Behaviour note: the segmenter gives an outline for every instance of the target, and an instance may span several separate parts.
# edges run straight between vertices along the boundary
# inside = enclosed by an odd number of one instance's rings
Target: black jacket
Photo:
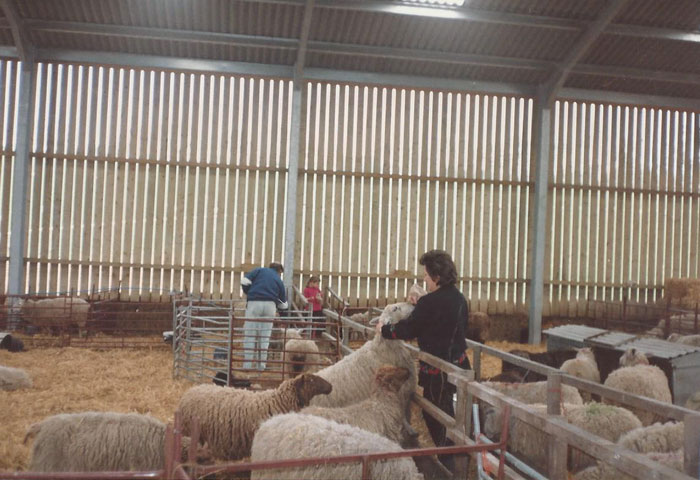
[[[465,333],[468,320],[468,305],[462,293],[453,285],[446,285],[420,298],[417,303],[415,308],[409,317],[392,325],[386,325],[382,327],[382,337],[390,339],[408,339],[417,338],[419,349],[447,361],[454,362],[460,359],[466,349]]]

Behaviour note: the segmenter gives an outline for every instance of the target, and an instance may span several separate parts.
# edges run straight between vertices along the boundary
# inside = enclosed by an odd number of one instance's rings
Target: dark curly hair
[[[452,285],[456,284],[458,277],[455,265],[450,255],[445,250],[430,250],[422,255],[419,260],[419,263],[424,266],[427,272],[433,279],[437,279],[436,282],[439,286]]]

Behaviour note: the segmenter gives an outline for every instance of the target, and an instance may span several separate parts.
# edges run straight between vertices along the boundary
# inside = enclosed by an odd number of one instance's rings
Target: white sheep
[[[615,441],[623,434],[633,429],[641,426],[641,422],[630,412],[623,408],[595,403],[580,405],[565,404],[562,409],[562,414],[567,422],[591,433],[611,441]],[[548,449],[541,447],[547,444],[548,434],[512,417],[510,423],[510,430],[508,444],[508,450],[529,465],[536,469],[544,471],[546,467]],[[574,449],[571,456],[572,470],[575,471],[595,463],[594,459],[583,452]],[[531,410],[545,415],[548,408],[544,405],[530,405]]]
[[[255,435],[251,451],[251,461],[256,462],[287,459],[360,455],[401,451],[401,447],[396,443],[377,434],[353,426],[341,424],[321,417],[297,413],[274,416],[262,424]],[[348,463],[313,465],[295,468],[256,470],[252,471],[251,480],[285,480],[289,479],[322,480],[334,479],[359,480],[363,479],[360,461]],[[412,458],[407,457],[388,460],[370,462],[370,477],[374,480],[422,480],[423,476],[418,471]]]
[[[684,444],[684,426],[683,422],[668,422],[664,424],[656,423],[647,427],[641,427],[633,430],[627,433],[620,438],[617,443],[632,451],[640,453],[661,452],[672,452],[683,448]]]
[[[700,411],[700,391],[696,391],[696,392],[689,396],[684,407],[693,410]]]
[[[318,346],[313,340],[307,339],[303,339],[298,331],[294,329],[289,329],[286,333],[287,340],[284,347],[285,355],[284,362],[285,378],[292,378],[304,373],[311,373],[320,369],[321,361]]]
[[[24,440],[25,444],[30,439],[35,437],[29,465],[29,471],[48,472],[119,471],[134,470],[141,471],[156,470],[164,468],[165,437],[166,425],[154,418],[146,415],[108,412],[84,412],[72,414],[61,414],[49,417],[30,426]],[[189,446],[189,439],[183,437],[183,450]]]
[[[311,407],[304,408],[300,413],[318,416],[341,423],[355,426],[381,435],[398,443],[404,441],[403,425],[404,413],[398,397],[398,392],[410,375],[409,371],[405,368],[386,365],[378,369],[375,382],[375,390],[370,398],[351,405],[339,408]]]
[[[404,427],[408,441],[411,430],[408,424],[410,417],[410,402],[416,387],[417,379],[417,368],[411,352],[407,349],[402,341],[384,339],[381,335],[375,335],[373,339],[351,354],[345,357],[338,362],[317,372],[317,375],[323,378],[333,385],[333,390],[329,395],[316,397],[311,401],[311,405],[323,407],[343,407],[363,400],[371,396],[377,369],[386,364],[406,368],[410,373],[409,378],[403,385],[398,393],[401,406],[404,410],[407,421]],[[382,321],[390,321],[394,323],[409,316],[414,307],[410,303],[388,305],[382,314]]]
[[[255,432],[263,421],[275,415],[299,410],[309,404],[309,400],[317,395],[331,392],[331,384],[316,375],[303,374],[295,378],[284,381],[278,388],[259,392],[212,385],[200,385],[190,388],[180,400],[178,409],[181,411],[184,434],[189,434],[195,417],[199,422],[202,441],[207,442],[214,457],[226,459],[238,459],[248,456]]]
[[[580,472],[574,476],[574,480],[634,480],[634,477],[630,476],[607,464],[600,462],[598,466],[590,467]],[[643,453],[642,455],[650,460],[677,471],[683,472],[683,450],[679,450],[671,452],[655,452]]]
[[[77,325],[80,337],[86,334],[86,328],[90,309],[90,305],[86,300],[76,297],[57,297],[38,300],[25,299],[21,301],[21,314],[24,321],[39,328],[49,329],[64,328],[71,325]]]
[[[582,348],[578,350],[575,358],[567,360],[562,364],[560,368],[563,372],[576,377],[593,382],[600,383],[600,373],[593,353],[590,348]],[[586,401],[591,401],[591,394],[587,392],[582,392],[582,398]]]
[[[12,367],[0,366],[0,390],[11,391],[24,388],[28,388],[32,386],[32,381],[28,373],[22,369]]]
[[[678,343],[686,345],[700,347],[700,334],[690,335],[682,335],[675,333],[669,335],[667,340],[671,342]]]
[[[526,404],[540,404],[547,403],[547,395],[548,393],[547,382],[517,383],[491,382],[487,381],[482,384],[516,400]],[[483,432],[490,439],[495,441],[499,439],[502,426],[502,410],[498,408],[487,405],[484,407],[483,420]],[[583,404],[582,397],[576,388],[568,385],[561,385],[561,399],[562,403],[573,405],[579,405]]]
[[[667,377],[661,369],[655,366],[649,365],[646,356],[634,348],[629,348],[619,360],[622,367],[610,373],[604,382],[604,386],[633,394],[646,397],[670,404],[672,399]],[[663,418],[651,412],[637,408],[629,408],[641,420],[643,425],[647,426]]]

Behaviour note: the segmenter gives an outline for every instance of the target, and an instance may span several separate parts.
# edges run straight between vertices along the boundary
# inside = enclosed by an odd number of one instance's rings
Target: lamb
[[[646,397],[670,404],[672,399],[667,377],[661,369],[655,366],[649,365],[646,356],[634,348],[629,348],[619,360],[622,367],[612,372],[604,382],[605,386],[633,394]],[[662,418],[652,412],[636,408],[631,408],[632,412],[638,416],[644,426],[648,426]]]
[[[285,377],[292,378],[297,376],[302,373],[310,373],[319,369],[320,361],[320,356],[318,346],[313,340],[303,339],[298,331],[294,329],[289,329],[286,333],[287,340],[284,347],[285,355],[285,362],[284,367],[285,373]]]
[[[678,343],[686,345],[700,347],[700,334],[690,335],[682,335],[675,333],[669,335],[667,340],[671,342]]]
[[[384,339],[378,334],[373,339],[351,354],[345,357],[338,362],[319,371],[317,375],[325,379],[333,385],[333,390],[330,395],[314,397],[310,405],[322,407],[343,407],[366,399],[371,396],[376,372],[379,367],[386,364],[406,368],[409,372],[409,378],[401,387],[398,392],[398,397],[407,421],[404,429],[408,441],[411,430],[407,424],[410,417],[410,402],[416,387],[417,377],[417,368],[411,352],[405,347],[402,341]],[[408,316],[414,308],[412,304],[403,303],[386,306],[379,320],[396,322]]]
[[[331,457],[337,456],[360,455],[401,451],[401,446],[379,435],[353,426],[341,424],[325,418],[299,413],[292,413],[273,417],[262,424],[256,434],[252,445],[251,462],[298,458]],[[273,470],[256,470],[252,472],[251,480],[282,480],[291,479],[320,480],[335,479],[358,480],[363,479],[361,463],[357,462],[349,463],[314,465]],[[413,460],[409,457],[370,462],[370,475],[373,480],[422,480],[423,476],[419,473]]]
[[[398,394],[400,388],[409,377],[410,373],[407,368],[386,365],[379,368],[376,375],[375,390],[370,398],[342,408],[308,407],[303,409],[300,413],[313,415],[329,419],[344,424],[352,425],[383,436],[395,442],[400,443],[404,440],[403,435],[403,425],[404,413],[400,405]]]
[[[598,383],[600,383],[600,373],[593,353],[590,348],[583,348],[578,350],[576,358],[564,361],[560,369],[567,374],[583,379]],[[589,393],[585,392],[581,395],[585,401],[591,401],[591,396]]]
[[[700,391],[696,391],[696,392],[689,396],[684,407],[693,410],[700,411]]]
[[[684,445],[684,426],[683,422],[668,422],[664,424],[656,423],[647,427],[641,427],[633,430],[627,433],[620,438],[617,443],[632,451],[640,453],[663,452],[667,453],[682,449]]]
[[[21,304],[21,314],[23,319],[28,323],[40,328],[55,329],[72,325],[77,325],[80,337],[86,334],[86,328],[90,309],[90,305],[86,300],[76,297],[57,297],[38,300],[25,299]]]
[[[49,417],[30,426],[23,443],[36,436],[32,449],[29,470],[41,472],[74,472],[119,471],[131,470],[142,471],[156,470],[164,468],[165,437],[166,425],[154,418],[146,415],[108,412],[85,412],[72,414],[61,414]],[[183,438],[183,450],[189,446],[189,438]]]
[[[276,389],[259,392],[212,385],[201,385],[190,388],[181,398],[178,408],[182,413],[183,430],[186,435],[190,433],[194,418],[199,420],[202,440],[207,442],[213,456],[225,459],[239,459],[250,455],[250,450],[255,432],[263,421],[275,415],[299,410],[308,405],[310,400],[317,395],[330,393],[332,389],[331,384],[318,376],[310,374],[303,374],[295,378],[286,380]]]
[[[4,366],[0,366],[0,390],[11,391],[32,387],[32,380],[26,371],[22,369]]]

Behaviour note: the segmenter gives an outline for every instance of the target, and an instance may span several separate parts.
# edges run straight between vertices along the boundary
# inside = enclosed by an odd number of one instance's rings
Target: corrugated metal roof
[[[610,65],[676,72],[689,72],[700,73],[700,45],[694,43],[669,40],[649,39],[606,34],[599,38],[580,62],[585,64]],[[678,59],[683,59],[682,63]]]
[[[589,338],[606,332],[606,330],[598,328],[585,326],[586,325],[563,325],[544,330],[542,333],[547,336],[563,338],[582,342]]]
[[[578,32],[561,30],[545,29],[528,26],[489,24],[452,19],[426,18],[415,16],[400,16],[384,13],[360,12],[321,8],[315,14],[309,38],[313,40],[363,45],[384,46],[458,53],[468,53],[532,59],[556,60],[562,57],[571,46],[578,36]]]
[[[648,0],[637,0],[632,2],[628,2],[614,20],[620,23],[683,29],[684,30],[697,30],[700,26],[700,3],[696,0],[674,0],[670,1]]]
[[[517,13],[522,14],[557,17],[571,19],[590,20],[594,19],[606,3],[606,0],[588,0],[584,1],[578,0],[470,0],[469,7],[478,8],[491,11]]]
[[[309,38],[318,48],[310,48],[306,66],[322,68],[532,85],[546,81],[556,62],[562,62],[581,36],[583,29],[598,16],[608,3],[604,0],[470,0],[457,18],[441,18],[397,13],[390,0],[348,2],[338,5],[320,1],[315,8]],[[102,51],[286,65],[295,63],[304,12],[304,1],[297,0],[11,0],[19,15],[32,28],[45,28],[28,35],[40,48]],[[602,68],[615,66],[640,70],[631,79],[618,72],[613,75],[592,73],[570,75],[565,86],[581,88],[700,99],[700,44],[695,36],[689,41],[663,40],[664,32],[657,32],[654,38],[639,38],[640,31],[627,31],[605,34],[590,47],[581,63]],[[669,2],[638,0],[621,9],[614,23],[682,29],[698,34],[700,23],[700,3],[696,0],[676,0]],[[370,47],[402,49],[398,54],[379,57],[377,50],[360,56],[355,49]],[[0,23],[0,44],[14,45],[6,20]],[[661,76],[658,72],[682,73],[673,82]],[[119,27],[153,29],[150,35],[142,31],[120,31]],[[440,54],[453,56],[450,61],[431,59]],[[50,22],[69,22],[57,29],[51,29]],[[642,79],[647,70],[658,75]],[[247,35],[249,39],[224,35]],[[511,16],[499,21],[498,14]],[[179,39],[177,30],[187,32]],[[262,42],[276,46],[256,46]],[[77,26],[89,32],[78,33]],[[337,53],[344,46],[346,53]]]
[[[697,355],[700,359],[700,348],[682,344],[667,341],[656,338],[638,338],[616,349],[623,351],[633,347],[646,354],[660,358],[671,359],[687,355]]]
[[[605,346],[612,347],[616,346],[621,345],[634,339],[638,336],[637,335],[626,333],[625,332],[609,331],[609,332],[600,334],[592,338],[588,338],[586,341],[587,344]]]

